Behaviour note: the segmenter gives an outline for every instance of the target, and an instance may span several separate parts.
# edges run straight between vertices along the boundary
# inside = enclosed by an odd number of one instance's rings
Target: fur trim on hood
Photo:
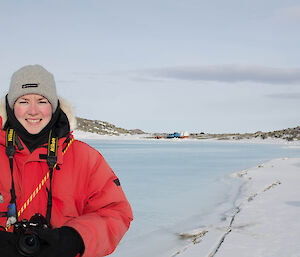
[[[60,97],[59,96],[60,107],[66,115],[68,119],[70,127],[70,131],[72,131],[76,129],[77,125],[76,118],[74,114],[72,106],[69,102],[64,99]],[[0,100],[0,129],[2,129],[7,119],[7,115],[5,101],[5,97]],[[2,118],[2,122],[1,120]]]

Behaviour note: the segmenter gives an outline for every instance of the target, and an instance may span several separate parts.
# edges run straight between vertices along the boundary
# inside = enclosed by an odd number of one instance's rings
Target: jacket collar
[[[47,144],[45,144],[41,146],[36,149],[31,153],[24,143],[22,141],[19,137],[18,139],[19,139],[22,146],[21,151],[16,144],[16,155],[22,155],[26,158],[29,158],[25,161],[27,162],[38,161],[42,162],[46,162],[46,159],[48,147]],[[58,139],[57,163],[58,164],[62,164],[63,162],[63,151],[65,146],[66,148],[66,137],[65,137]],[[0,130],[0,145],[6,147],[6,131],[2,130]],[[73,139],[73,135],[70,134],[69,137]]]

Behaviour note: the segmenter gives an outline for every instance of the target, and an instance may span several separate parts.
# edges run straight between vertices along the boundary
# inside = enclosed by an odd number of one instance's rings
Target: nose
[[[29,108],[29,115],[34,116],[38,114],[38,107],[36,103],[35,102],[31,102]]]

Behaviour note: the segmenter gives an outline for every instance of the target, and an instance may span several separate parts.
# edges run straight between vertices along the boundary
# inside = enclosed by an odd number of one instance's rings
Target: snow
[[[86,132],[79,130],[74,130],[73,134],[75,138],[80,140],[85,139],[97,139],[118,140],[129,139],[136,140],[141,139],[154,140],[181,141],[186,141],[190,140],[195,141],[201,140],[206,141],[219,141],[231,143],[243,143],[266,144],[277,144],[284,145],[287,147],[292,147],[296,148],[300,147],[300,141],[294,140],[296,141],[289,141],[282,139],[274,138],[260,139],[262,138],[241,139],[237,140],[233,139],[229,140],[220,140],[212,138],[210,139],[197,139],[189,138],[179,139],[181,138],[167,139],[165,138],[155,139],[153,135],[151,134],[138,134],[132,135],[128,134],[112,135],[107,135],[109,134],[103,135],[99,134],[90,132]]]
[[[245,180],[246,183],[240,196],[236,203],[236,210],[222,223],[213,225],[207,228],[202,228],[193,232],[195,235],[201,231],[207,231],[204,236],[199,237],[195,236],[185,248],[181,249],[173,256],[184,257],[197,257],[201,256],[210,257],[260,257],[300,257],[300,224],[299,220],[300,214],[300,189],[299,185],[300,177],[300,158],[283,158],[274,160],[259,166],[234,174],[238,177]]]
[[[73,130],[73,134],[76,140],[77,139],[81,140],[86,139],[90,139],[109,140],[130,140],[145,139],[145,137],[151,136],[147,134],[136,135],[124,134],[118,135],[120,136],[114,135],[103,135],[95,133],[81,131],[79,130],[75,130],[74,132]]]

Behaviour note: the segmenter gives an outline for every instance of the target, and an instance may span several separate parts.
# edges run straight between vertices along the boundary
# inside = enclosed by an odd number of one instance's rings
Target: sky
[[[25,65],[40,64],[54,75],[59,95],[73,104],[76,116],[85,118],[106,121],[127,129],[139,128],[147,132],[168,132],[181,131],[215,133],[270,131],[298,126],[300,115],[300,32],[300,0],[226,0],[203,1],[199,0],[113,0],[107,1],[97,0],[2,0],[0,4],[0,92],[3,97],[7,93],[12,73]]]

